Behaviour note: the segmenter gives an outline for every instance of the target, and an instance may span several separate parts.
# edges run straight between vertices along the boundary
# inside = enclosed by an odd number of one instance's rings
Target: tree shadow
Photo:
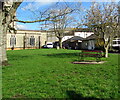
[[[59,53],[55,54],[51,54],[41,55],[44,56],[53,57],[60,58],[64,58],[75,57],[79,57],[79,53]]]
[[[82,94],[78,94],[74,91],[66,91],[67,94],[70,100],[110,100],[108,99],[101,98],[89,97],[83,97],[83,95]]]
[[[22,55],[10,55],[9,57],[8,55],[8,60],[22,60],[28,58],[30,58],[31,57],[32,59],[32,56]]]

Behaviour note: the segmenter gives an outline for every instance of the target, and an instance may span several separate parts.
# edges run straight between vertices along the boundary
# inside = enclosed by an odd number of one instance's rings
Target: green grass
[[[77,50],[67,50],[45,49],[41,49],[39,50],[25,50],[7,51],[8,55],[9,63],[12,65],[5,67],[4,66],[2,71],[3,75],[3,91],[2,89],[3,94],[3,98],[23,97],[28,98],[73,98],[77,97],[82,98],[118,98],[119,91],[118,90],[118,55],[116,54],[110,54],[110,58],[103,58],[102,60],[108,61],[106,63],[97,65],[75,64],[70,63],[78,59],[78,53],[81,51]]]

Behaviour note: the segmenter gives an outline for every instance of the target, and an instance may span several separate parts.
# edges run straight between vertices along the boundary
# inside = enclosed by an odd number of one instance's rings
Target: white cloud
[[[24,2],[94,2],[92,1],[101,2],[112,2],[110,1],[115,2],[119,2],[119,0],[24,0]]]
[[[112,2],[110,1],[115,2],[119,2],[119,0],[43,0],[45,1],[41,0],[24,0],[24,3],[25,2],[80,2],[78,1],[83,2],[91,2],[95,1],[100,2]],[[9,1],[18,2],[22,2],[23,0],[10,0]],[[1,0],[0,1],[7,1],[9,0]]]
[[[26,25],[16,24],[16,27],[14,28],[19,29],[23,29],[23,30],[27,29],[27,26]]]
[[[37,10],[39,7],[47,5],[53,3],[48,1],[50,0],[44,0],[47,2],[39,2],[39,0],[37,0],[33,2],[30,2],[25,6],[20,9],[25,10],[31,9],[33,11]]]
[[[29,3],[29,4],[21,8],[23,10],[28,10],[26,9],[30,8],[31,3]]]
[[[65,0],[24,0],[24,2],[54,2],[63,1]]]
[[[26,10],[34,8],[34,4],[33,6],[32,3],[30,3],[28,4],[20,9],[25,10]]]
[[[55,2],[81,2],[79,1],[84,2],[91,2],[95,1],[100,2],[109,2],[114,1],[112,2],[117,2],[120,0],[24,0],[24,2],[29,2],[27,5],[21,8],[22,10],[26,10],[30,9],[34,11],[35,10],[36,10],[41,6],[47,5],[52,3]]]

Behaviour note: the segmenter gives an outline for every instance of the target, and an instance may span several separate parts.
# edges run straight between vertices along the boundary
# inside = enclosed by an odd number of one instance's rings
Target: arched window
[[[35,40],[34,36],[31,36],[30,39],[30,45],[33,46],[35,45]]]
[[[11,35],[10,42],[10,46],[15,46],[16,44],[16,37],[13,35]]]

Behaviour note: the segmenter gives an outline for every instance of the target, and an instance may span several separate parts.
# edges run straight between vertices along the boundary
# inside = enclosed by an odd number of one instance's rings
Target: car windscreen
[[[53,45],[51,44],[46,44],[49,45]]]

